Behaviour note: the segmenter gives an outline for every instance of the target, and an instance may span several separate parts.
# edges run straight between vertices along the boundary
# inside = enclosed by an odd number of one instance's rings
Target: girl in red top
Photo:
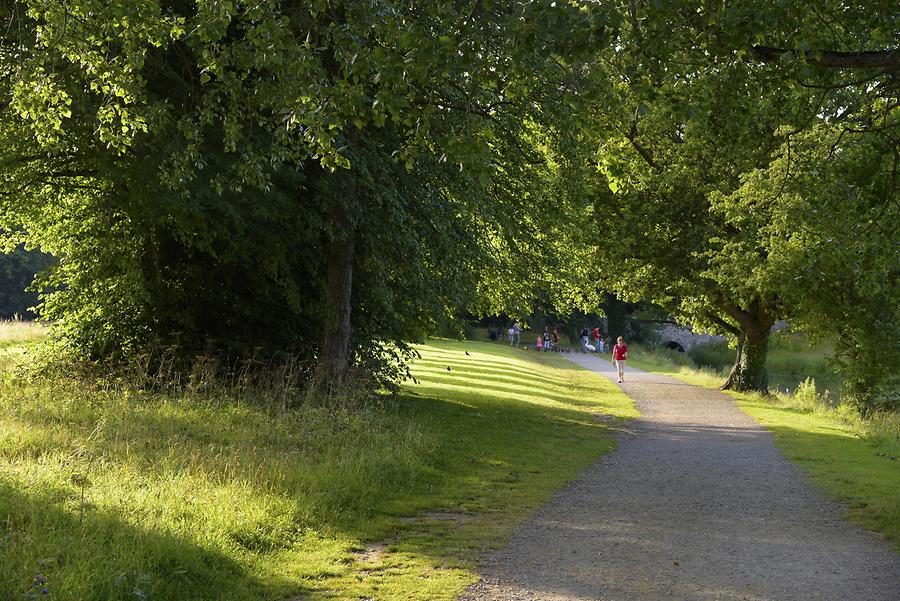
[[[613,361],[617,367],[618,375],[618,382],[621,383],[624,381],[624,371],[628,353],[628,349],[624,342],[623,337],[619,336],[616,344],[613,348]]]

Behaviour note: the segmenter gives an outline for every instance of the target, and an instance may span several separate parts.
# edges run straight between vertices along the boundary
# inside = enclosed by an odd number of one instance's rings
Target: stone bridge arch
[[[699,334],[692,332],[691,328],[668,324],[658,330],[659,341],[663,347],[681,352],[685,352],[698,345],[713,342],[725,341],[725,337],[705,333]]]

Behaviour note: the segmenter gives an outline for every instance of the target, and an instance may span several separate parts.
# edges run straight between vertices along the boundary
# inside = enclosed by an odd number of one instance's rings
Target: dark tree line
[[[36,316],[32,310],[39,302],[38,294],[30,289],[36,275],[49,267],[52,263],[52,258],[42,253],[34,251],[29,252],[20,247],[8,253],[0,253],[0,319],[32,319]]]

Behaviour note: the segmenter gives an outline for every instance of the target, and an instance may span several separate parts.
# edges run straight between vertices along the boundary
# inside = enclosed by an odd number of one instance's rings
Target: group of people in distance
[[[616,366],[619,384],[624,381],[624,373],[628,352],[628,348],[622,336],[618,336],[616,344],[611,346],[602,338],[600,328],[596,326],[590,333],[586,326],[582,328],[579,336],[582,344],[581,352],[602,353],[600,354],[612,353],[612,362]],[[558,352],[562,350],[559,344],[560,337],[557,329],[545,328],[543,333],[538,332],[535,347],[538,352]],[[510,345],[518,348],[521,338],[522,327],[517,320],[507,331],[507,337]],[[490,329],[489,336],[491,340],[501,341],[500,332]],[[593,336],[593,344],[590,343]]]
[[[593,344],[591,344],[591,338],[588,330],[586,326],[584,326],[579,334],[582,344],[582,352],[592,352],[605,353],[609,352],[608,346],[601,336],[600,327],[595,327],[591,333],[593,338]]]
[[[560,350],[559,341],[559,335],[557,329],[555,328],[551,331],[546,327],[543,334],[539,332],[536,339],[535,349],[540,352],[545,351],[554,351],[558,352]]]

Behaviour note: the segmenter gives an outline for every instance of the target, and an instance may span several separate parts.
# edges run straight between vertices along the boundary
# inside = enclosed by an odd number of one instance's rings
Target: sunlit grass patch
[[[473,580],[479,555],[502,544],[513,527],[554,492],[615,445],[608,426],[636,414],[629,400],[607,381],[559,358],[485,344],[438,341],[419,347],[423,358],[412,368],[416,379],[402,394],[352,409],[309,405],[290,411],[224,389],[215,394],[162,394],[126,388],[99,389],[78,381],[0,381],[0,597],[33,594],[37,574],[55,599],[307,599],[328,598],[451,599]],[[600,423],[598,412],[614,417]]]
[[[26,354],[29,348],[47,335],[48,330],[46,326],[32,322],[28,322],[16,320],[0,320],[0,375],[26,362]]]
[[[14,320],[10,321],[4,320],[0,320],[0,348],[29,341],[40,339],[46,335],[47,328],[45,326],[32,322]]]

